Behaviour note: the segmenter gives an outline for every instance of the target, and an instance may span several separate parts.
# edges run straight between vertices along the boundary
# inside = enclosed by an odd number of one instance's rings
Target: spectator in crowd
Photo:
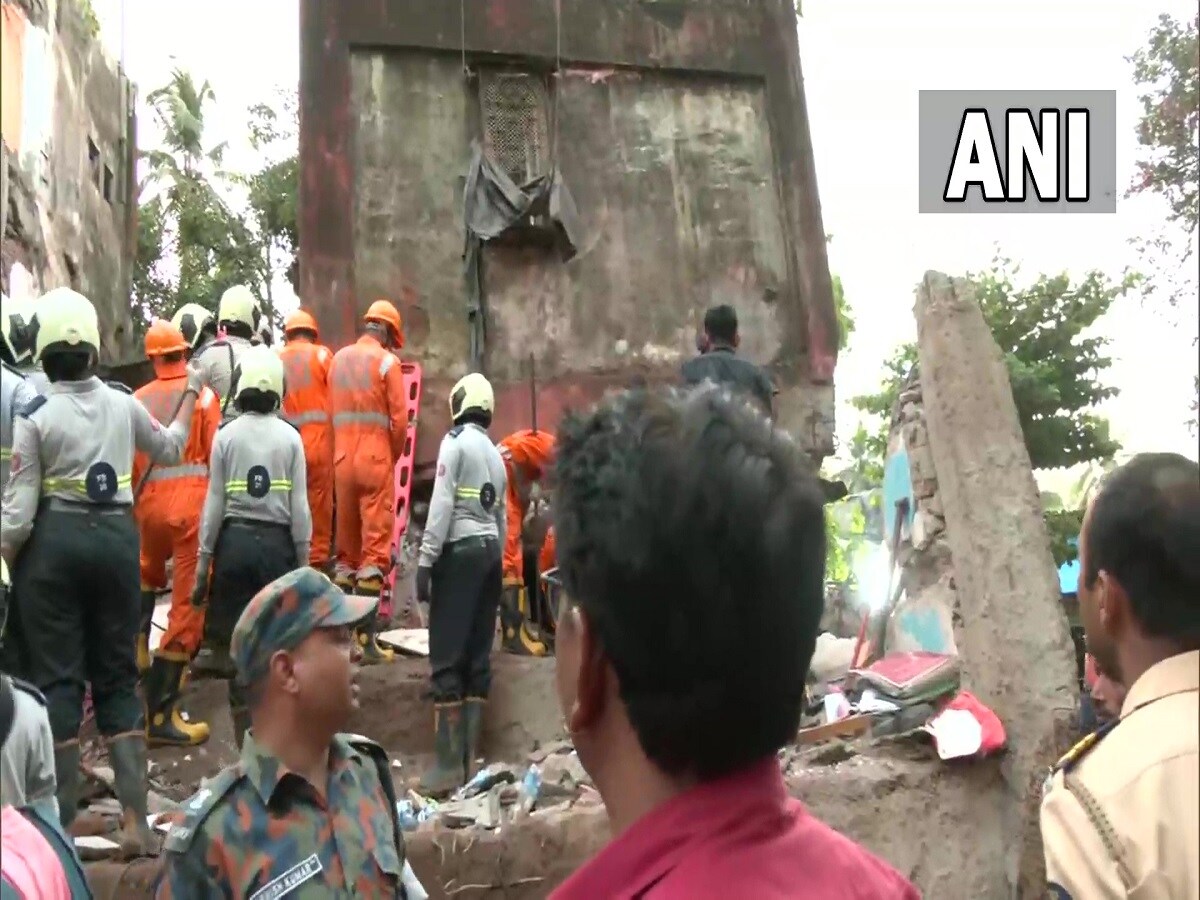
[[[706,381],[712,381],[729,389],[733,392],[750,398],[769,417],[773,415],[773,397],[777,392],[770,378],[762,368],[736,354],[740,341],[737,312],[730,305],[718,305],[707,310],[704,321],[704,333],[698,341],[700,355],[686,361],[680,370],[685,385],[698,385]]]
[[[17,807],[46,800],[57,813],[54,745],[45,698],[35,687],[19,679],[0,672],[4,693],[11,696],[14,708],[11,729],[0,753],[0,802]]]
[[[580,758],[604,800],[615,840],[550,895],[555,900],[702,898],[918,898],[918,893],[897,871],[813,817],[787,790],[775,753],[795,738],[823,603],[825,542],[822,490],[798,448],[747,406],[712,386],[688,392],[634,391],[609,399],[587,415],[568,417],[560,430],[556,502],[557,555],[564,586],[557,631],[557,686],[565,721]]]
[[[1099,671],[1127,689],[1118,717],[1087,737],[1059,761],[1047,786],[1040,813],[1048,879],[1053,896],[1080,898],[1121,897],[1200,897],[1200,658],[1200,465],[1173,453],[1140,454],[1110,475],[1085,514],[1079,541],[1081,574],[1078,593],[1087,646]]]

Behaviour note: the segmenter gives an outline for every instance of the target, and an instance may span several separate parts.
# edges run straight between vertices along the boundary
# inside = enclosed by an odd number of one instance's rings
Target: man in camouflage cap
[[[184,805],[184,817],[166,838],[164,872],[156,896],[161,900],[286,896],[300,900],[346,896],[413,898],[425,896],[406,864],[388,758],[380,746],[360,736],[341,733],[357,703],[353,681],[358,652],[351,626],[373,613],[378,599],[347,596],[323,573],[305,566],[272,581],[249,602],[235,626],[230,647],[239,683],[248,697],[252,727],[244,738],[240,761],[219,774]]]

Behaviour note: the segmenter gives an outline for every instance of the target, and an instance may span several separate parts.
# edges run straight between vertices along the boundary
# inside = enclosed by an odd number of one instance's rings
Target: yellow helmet
[[[494,394],[492,386],[486,377],[479,373],[470,373],[457,382],[450,393],[449,402],[452,420],[456,421],[470,410],[475,409],[483,412],[490,416],[494,411]]]
[[[189,303],[180,307],[171,319],[171,323],[182,332],[190,347],[195,350],[202,339],[205,329],[212,325],[211,331],[215,333],[215,321],[212,312],[200,304]]]
[[[257,334],[261,326],[262,314],[259,301],[247,285],[235,285],[225,291],[221,298],[218,309],[218,323],[235,322],[244,324]]]
[[[49,291],[37,301],[37,323],[34,362],[41,361],[49,348],[56,345],[65,345],[70,349],[89,349],[98,354],[100,343],[97,312],[89,299],[70,288],[61,287]]]
[[[0,340],[11,355],[15,365],[23,365],[33,358],[35,340],[34,317],[36,309],[33,303],[26,299],[15,299],[3,294],[0,312]]]
[[[247,348],[241,357],[235,372],[235,388],[234,399],[240,397],[243,392],[252,389],[267,393],[272,393],[282,401],[284,394],[284,366],[281,357],[265,345],[258,344]]]

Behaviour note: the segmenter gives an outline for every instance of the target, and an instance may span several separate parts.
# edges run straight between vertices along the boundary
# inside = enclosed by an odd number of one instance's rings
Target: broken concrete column
[[[1013,889],[1040,860],[1036,815],[1030,815],[1029,792],[1036,791],[1058,748],[1061,712],[1073,710],[1075,676],[1069,635],[1032,468],[1016,412],[1004,359],[988,328],[969,282],[929,271],[918,290],[916,309],[924,413],[962,614],[960,649],[966,686],[999,715],[1008,733],[1009,751],[1004,770],[1010,793],[1022,812],[1013,823],[1008,872]]]

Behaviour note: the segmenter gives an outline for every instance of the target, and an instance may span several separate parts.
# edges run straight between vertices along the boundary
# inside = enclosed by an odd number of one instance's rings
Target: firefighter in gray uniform
[[[484,376],[475,372],[462,378],[451,391],[450,406],[454,426],[443,440],[438,455],[436,477],[419,555],[417,599],[430,605],[429,635],[436,736],[436,766],[422,778],[421,792],[432,797],[444,796],[470,778],[478,752],[483,710],[491,682],[490,657],[502,587],[502,550],[505,538],[506,471],[501,455],[487,433],[494,407],[493,388]]]
[[[312,527],[303,442],[297,429],[278,415],[284,391],[284,369],[281,357],[263,345],[246,349],[235,372],[234,402],[238,416],[223,423],[217,433],[210,459],[210,478],[200,526],[200,553],[192,604],[206,605],[204,643],[211,651],[213,673],[232,680],[234,671],[228,655],[233,629],[247,604],[259,590],[285,573],[308,564]],[[249,711],[245,696],[234,680],[230,682],[230,704],[239,748],[249,723]]]
[[[98,730],[106,740],[124,818],[121,842],[127,854],[148,852],[154,844],[147,823],[147,774],[143,707],[138,697],[135,640],[138,629],[140,576],[138,531],[132,513],[131,476],[135,449],[166,465],[178,462],[187,439],[196,395],[200,385],[198,373],[189,370],[184,402],[174,422],[165,430],[135,398],[107,387],[94,374],[100,342],[96,310],[86,297],[62,287],[40,298],[36,323],[35,361],[43,364],[51,387],[21,410],[16,423],[11,474],[3,498],[0,552],[10,566],[21,624],[19,635],[29,679],[46,697],[54,740],[60,814],[65,827],[76,814],[80,787],[78,738],[86,683],[90,682]]]
[[[196,352],[193,358],[202,375],[205,384],[213,390],[221,400],[223,418],[234,419],[240,413],[234,400],[236,392],[233,375],[244,353],[254,345],[264,319],[259,301],[247,286],[237,285],[225,291],[219,303],[217,317],[222,335]]]

